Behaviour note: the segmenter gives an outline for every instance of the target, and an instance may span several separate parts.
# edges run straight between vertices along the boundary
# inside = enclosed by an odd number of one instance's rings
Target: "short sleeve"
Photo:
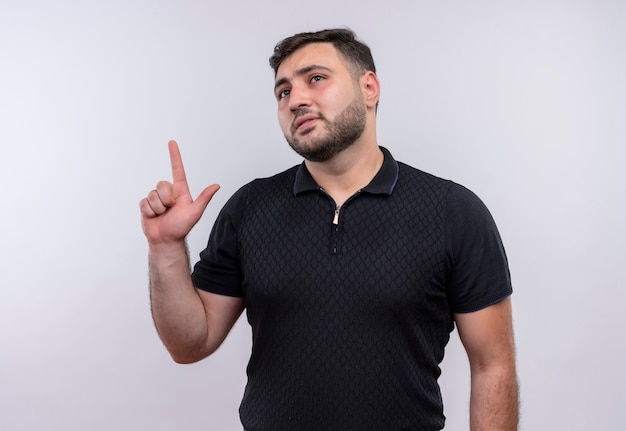
[[[476,311],[498,302],[512,294],[512,288],[507,258],[501,238],[493,218],[484,203],[471,191],[457,184],[453,184],[450,188],[446,204],[446,243],[449,275],[447,288],[449,302],[453,312],[462,313]]]
[[[243,295],[242,290],[242,276],[239,263],[238,236],[238,227],[244,214],[246,197],[250,185],[243,187],[233,195],[221,210],[215,222],[210,235],[207,247],[200,254],[200,260],[193,266],[192,279],[195,287],[205,291],[227,296],[239,297]]]

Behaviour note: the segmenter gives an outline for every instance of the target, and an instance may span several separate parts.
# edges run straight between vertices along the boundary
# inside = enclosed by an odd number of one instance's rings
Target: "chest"
[[[279,205],[266,201],[256,202],[251,206],[240,231],[240,254],[244,293],[248,303],[277,312],[320,309],[320,319],[329,314],[351,310],[357,313],[386,313],[415,311],[432,302],[446,305],[444,264],[445,256],[444,221],[439,208],[422,209],[412,203],[384,196],[360,196],[344,205],[337,214],[333,201],[322,196],[307,196],[289,200]]]

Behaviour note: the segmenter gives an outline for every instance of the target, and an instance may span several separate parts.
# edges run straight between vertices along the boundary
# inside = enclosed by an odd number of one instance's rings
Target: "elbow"
[[[512,376],[516,375],[516,366],[514,358],[509,359],[501,361],[482,361],[478,360],[474,361],[470,361],[470,368],[473,374],[486,374],[504,376]]]
[[[174,354],[170,352],[170,355],[172,359],[175,363],[183,365],[190,364],[200,361],[203,358],[197,358],[189,356],[183,355]]]
[[[192,364],[200,361],[211,355],[213,351],[204,350],[186,349],[181,350],[179,349],[173,349],[168,347],[168,351],[172,360],[176,363],[183,365],[188,364]]]

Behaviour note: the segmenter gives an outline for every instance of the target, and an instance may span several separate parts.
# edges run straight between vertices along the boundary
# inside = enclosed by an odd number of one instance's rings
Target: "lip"
[[[294,128],[296,131],[305,129],[310,127],[314,125],[319,119],[318,115],[310,114],[305,114],[296,118],[294,122]]]

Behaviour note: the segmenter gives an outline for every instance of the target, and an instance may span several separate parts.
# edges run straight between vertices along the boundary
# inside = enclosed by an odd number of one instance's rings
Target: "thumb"
[[[202,214],[216,192],[219,190],[220,186],[217,184],[213,184],[205,188],[200,194],[199,194],[194,202],[194,206],[196,206],[198,212],[199,210]]]

